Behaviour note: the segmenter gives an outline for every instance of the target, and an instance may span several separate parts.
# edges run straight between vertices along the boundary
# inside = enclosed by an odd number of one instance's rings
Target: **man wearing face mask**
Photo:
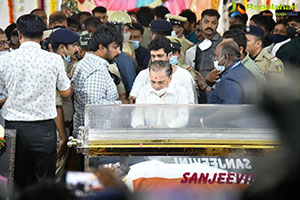
[[[217,81],[213,86],[209,86],[206,82],[203,76],[198,72],[196,72],[197,79],[200,89],[208,95],[208,104],[247,104],[256,102],[257,92],[257,83],[255,78],[250,71],[245,68],[240,59],[240,52],[238,46],[235,42],[231,41],[223,41],[216,48],[214,61],[218,68],[224,68],[224,71],[220,75],[220,77]]]
[[[109,16],[108,21],[116,26],[123,35],[122,52],[124,52],[126,53],[134,59],[135,59],[135,53],[134,48],[131,42],[129,41],[130,37],[131,19],[129,15],[125,12],[121,11],[118,11],[114,12]]]
[[[247,45],[246,49],[248,52],[250,57],[256,64],[261,70],[264,74],[268,82],[272,81],[273,82],[277,82],[277,83],[284,78],[284,69],[283,64],[280,59],[268,53],[263,49],[264,37],[264,31],[261,27],[255,26],[249,26],[244,28],[244,31],[246,35],[247,39]]]
[[[144,29],[141,25],[137,23],[133,23],[132,26],[130,38],[130,40],[132,43],[135,50],[136,59],[138,66],[137,72],[142,71],[140,70],[146,69],[149,63],[150,57],[150,51],[140,45],[144,31]]]
[[[280,47],[291,40],[288,36],[287,31],[287,22],[284,20],[279,20],[275,25],[274,29],[272,33],[272,37],[273,43],[267,47],[264,48],[267,52],[274,56],[276,56],[276,53]]]
[[[147,70],[148,71],[151,82],[144,86],[141,90],[139,95],[136,100],[136,104],[186,104],[190,103],[188,99],[188,95],[185,88],[179,85],[172,82],[172,66],[168,61],[154,61]],[[132,120],[131,124],[133,128],[144,127],[169,127],[171,128],[184,126],[188,120],[188,110],[184,109],[169,108],[147,109],[141,109],[137,107],[132,114]]]
[[[188,99],[190,103],[197,103],[197,99],[194,80],[193,79],[189,72],[186,70],[176,66],[177,65],[172,65],[172,82],[179,85],[183,86],[186,90],[188,95]],[[151,62],[157,61],[160,60],[165,61],[169,61],[169,63],[172,56],[172,48],[170,42],[166,37],[162,36],[156,36],[151,42],[149,46],[151,57]],[[129,99],[132,104],[138,96],[141,90],[141,88],[150,83],[150,80],[149,73],[148,69],[144,69],[139,73],[134,82],[130,95]]]
[[[183,63],[185,60],[185,56],[186,52],[190,47],[194,46],[194,43],[191,42],[185,38],[184,33],[184,24],[187,20],[187,18],[185,17],[168,14],[167,13],[165,17],[172,25],[173,31],[172,29],[171,35],[172,37],[176,37],[180,39],[181,43],[181,50],[183,55],[180,59],[180,63],[181,61]]]
[[[288,25],[294,28],[295,30],[294,34],[295,36],[296,37],[289,42],[280,47],[281,48],[277,51],[276,56],[281,59],[284,63],[285,65],[287,64],[291,64],[294,66],[299,67],[300,65],[300,19],[300,12],[295,12],[294,15],[296,16],[292,16],[290,18],[289,16]]]
[[[64,169],[66,162],[66,158],[68,154],[68,150],[66,145],[68,136],[70,136],[71,132],[72,124],[73,112],[73,105],[71,97],[65,99],[60,96],[58,92],[56,92],[56,102],[57,116],[54,120],[56,125],[58,134],[57,139],[58,152],[58,156],[56,164],[56,175],[55,177],[58,182],[63,175]],[[62,28],[53,32],[50,36],[51,41],[49,45],[49,49],[50,51],[60,55],[64,59],[65,63],[65,67],[67,67],[75,53],[78,53],[79,49],[76,43],[80,39],[79,35],[72,31],[64,28]]]

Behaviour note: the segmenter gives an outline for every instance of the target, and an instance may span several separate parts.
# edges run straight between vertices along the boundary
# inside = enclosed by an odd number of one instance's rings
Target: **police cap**
[[[58,43],[71,44],[72,44],[78,41],[80,37],[78,34],[72,31],[65,28],[61,28],[51,33],[50,38],[53,41]]]
[[[168,21],[173,25],[177,25],[184,26],[184,24],[187,20],[187,18],[186,17],[178,16],[170,14],[166,14],[165,17],[167,20]]]
[[[150,24],[150,27],[152,32],[165,31],[172,31],[172,24],[169,22],[165,20],[161,19],[157,20],[152,20]]]
[[[264,39],[265,35],[264,31],[261,27],[257,26],[246,26],[247,27],[244,27],[243,31],[246,33],[244,34],[248,34],[253,35],[262,39]]]

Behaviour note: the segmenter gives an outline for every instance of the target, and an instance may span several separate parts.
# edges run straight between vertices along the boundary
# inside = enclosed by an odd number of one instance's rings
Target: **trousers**
[[[43,121],[33,121],[29,122],[25,121],[5,121],[6,129],[15,129],[17,133],[16,142],[15,168],[14,173],[15,189],[20,190],[24,189],[26,186],[49,179],[54,179],[55,175],[55,169],[57,153],[56,148],[56,128],[54,120],[47,120]]]

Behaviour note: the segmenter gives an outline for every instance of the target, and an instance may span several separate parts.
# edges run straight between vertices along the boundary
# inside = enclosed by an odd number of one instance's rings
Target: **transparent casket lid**
[[[119,105],[113,104],[111,105],[87,105],[85,111],[85,121],[83,142],[86,147],[90,142],[97,143],[120,143],[141,142],[150,141],[159,143],[178,142],[183,142],[196,143],[200,141],[222,141],[226,142],[253,141],[261,142],[268,141],[277,141],[277,134],[271,121],[257,106],[251,105],[195,105],[191,104],[183,105],[168,105],[164,104],[146,105]]]

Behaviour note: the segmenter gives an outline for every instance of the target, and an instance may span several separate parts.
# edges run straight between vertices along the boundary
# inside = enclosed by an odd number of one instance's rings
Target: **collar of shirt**
[[[245,63],[249,61],[249,59],[253,60],[249,57],[249,54],[246,50],[244,58],[242,61],[242,63]]]
[[[27,47],[32,48],[37,48],[41,49],[41,47],[39,43],[31,41],[27,41],[22,43],[21,44],[19,48],[29,48]]]
[[[257,56],[252,59],[255,61],[259,61],[263,60],[263,57],[266,52],[263,48],[260,53],[257,55],[255,55]]]
[[[103,59],[103,58],[93,54],[93,53],[88,52],[87,51],[85,56],[89,56],[86,58],[89,58],[95,60],[95,62],[99,62],[103,64],[108,68],[109,66],[109,64],[107,60]]]

